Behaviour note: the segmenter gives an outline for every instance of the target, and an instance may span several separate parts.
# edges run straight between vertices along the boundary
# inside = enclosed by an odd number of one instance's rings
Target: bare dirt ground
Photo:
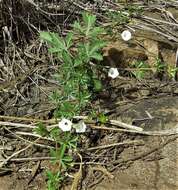
[[[161,76],[155,72],[147,72],[144,79],[138,80],[129,74],[130,68],[135,61],[145,61],[148,65],[153,66],[158,57],[167,65],[176,66],[176,53],[178,45],[178,4],[174,1],[167,2],[159,1],[151,1],[149,5],[141,4],[144,10],[142,17],[133,16],[132,22],[119,26],[116,31],[117,35],[111,38],[108,45],[104,50],[104,61],[100,64],[114,66],[120,68],[120,75],[115,81],[105,80],[105,89],[93,103],[96,108],[108,114],[109,118],[140,127],[144,129],[145,134],[129,132],[108,130],[104,131],[94,130],[84,137],[84,143],[78,148],[84,160],[82,176],[78,188],[84,190],[119,190],[178,190],[178,142],[177,138],[178,120],[178,84],[176,78],[170,81],[164,72]],[[52,76],[57,70],[56,60],[47,53],[46,49],[42,47],[36,34],[36,29],[40,26],[43,30],[56,28],[59,18],[47,15],[39,10],[34,9],[33,4],[28,5],[34,12],[27,11],[26,4],[18,1],[12,5],[14,12],[8,12],[7,6],[9,6],[7,1],[3,1],[3,14],[0,14],[0,27],[12,26],[14,41],[19,43],[11,43],[7,32],[0,32],[0,41],[4,44],[0,48],[0,164],[4,163],[0,169],[0,190],[46,190],[46,184],[45,169],[55,170],[55,166],[51,165],[49,157],[49,148],[55,144],[43,139],[32,146],[28,146],[36,139],[28,134],[32,132],[29,126],[41,121],[50,124],[55,105],[50,102],[48,97],[53,90],[58,87]],[[120,32],[125,29],[130,29],[133,34],[132,40],[127,43],[120,38]],[[60,17],[64,27],[66,23],[78,17],[71,12],[71,17]],[[71,7],[83,11],[83,4],[74,3]],[[71,189],[72,177],[64,185],[63,189]],[[75,174],[79,169],[77,164],[71,173]],[[36,19],[36,22],[30,23],[29,14],[31,19]],[[123,2],[116,8],[123,7]],[[136,5],[140,1],[134,1]],[[14,18],[12,24],[10,18]],[[39,17],[35,17],[37,12]],[[21,123],[24,127],[19,127]],[[52,8],[48,10],[54,11]],[[20,12],[23,16],[19,16]]]
[[[96,170],[100,171],[100,168],[91,165],[87,170],[91,177],[85,182],[89,188],[85,189],[94,189],[98,190],[105,189],[109,189],[140,190],[144,189],[155,190],[176,190],[178,187],[177,181],[178,181],[177,169],[178,165],[178,157],[177,136],[171,136],[167,137],[163,136],[156,136],[130,135],[128,133],[126,139],[138,141],[139,142],[132,145],[119,146],[114,148],[115,159],[113,155],[113,147],[105,150],[109,151],[107,155],[113,157],[112,161],[114,166],[110,169],[111,171],[104,172],[104,175],[99,176],[92,172]],[[127,109],[120,114],[118,119],[126,122],[130,121],[139,123],[146,131],[159,131],[168,129],[172,129],[177,125],[178,103],[178,97],[164,97],[142,100],[136,103],[131,103],[129,107],[122,106],[117,109],[122,110]],[[45,176],[43,170],[45,168],[50,164],[48,161],[35,161],[37,162],[30,161],[28,164],[23,162],[11,164],[11,169],[15,168],[13,172],[9,171],[4,168],[1,171],[0,189],[4,190],[8,190],[12,189],[16,190],[21,189],[39,189],[41,190],[46,189],[45,182]],[[113,141],[116,142],[116,138],[121,138],[121,134],[114,134],[104,138],[105,144],[108,144]],[[149,118],[146,111],[150,113],[154,118]],[[89,181],[96,175],[97,180]],[[70,189],[70,184],[69,186],[64,189]],[[42,151],[38,155],[42,156]],[[33,153],[34,158],[35,153]]]
[[[133,147],[126,147],[120,155],[120,159],[125,161],[127,164],[122,168],[118,168],[114,173],[114,180],[106,178],[103,182],[94,188],[92,188],[98,190],[103,189],[110,189],[139,190],[145,189],[152,190],[167,190],[178,189],[178,183],[177,185],[178,177],[177,169],[178,157],[177,153],[178,149],[177,144],[178,142],[176,137],[156,137],[150,136],[146,137],[140,136],[135,137],[135,139],[143,139],[144,145]],[[126,111],[119,116],[125,121],[131,120],[135,122],[139,122],[146,130],[165,129],[169,129],[176,126],[177,122],[178,106],[177,108],[178,97],[162,97],[157,99],[142,100],[142,101],[130,106],[127,111]],[[154,119],[149,119],[144,111],[148,111],[153,117],[154,114]],[[142,120],[139,118],[146,118]],[[122,107],[118,109],[122,109]]]

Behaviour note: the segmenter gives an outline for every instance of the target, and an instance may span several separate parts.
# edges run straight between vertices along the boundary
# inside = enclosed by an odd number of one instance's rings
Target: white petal
[[[121,35],[122,39],[125,41],[129,41],[131,39],[132,35],[130,31],[128,30],[126,30],[122,32]]]
[[[59,123],[58,125],[61,130],[64,131],[70,131],[72,127],[72,122],[70,120],[63,118]]]
[[[73,125],[73,128],[75,128],[77,133],[84,133],[86,131],[86,127],[87,127],[85,123],[82,121],[81,121],[77,124]]]
[[[113,79],[114,79],[119,76],[119,73],[117,68],[110,68],[108,74],[108,76],[112,78]]]

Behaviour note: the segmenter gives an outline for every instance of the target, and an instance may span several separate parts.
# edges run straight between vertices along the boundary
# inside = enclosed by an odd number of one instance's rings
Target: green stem
[[[60,149],[61,149],[60,154],[60,158],[61,160],[64,156],[66,150],[66,146],[67,147],[65,143],[61,145]]]

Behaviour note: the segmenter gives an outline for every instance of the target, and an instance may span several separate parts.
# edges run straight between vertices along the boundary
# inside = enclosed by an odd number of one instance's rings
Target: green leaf
[[[66,162],[72,162],[73,160],[74,159],[70,156],[64,156],[62,160]]]
[[[98,121],[103,124],[107,123],[108,119],[109,118],[102,113],[100,113],[98,117]]]
[[[62,104],[61,102],[60,108],[58,113],[60,116],[61,117],[68,118],[68,119],[72,118],[76,113],[77,115],[77,111],[76,107],[77,109],[76,105],[71,104],[71,102],[63,102]]]
[[[63,39],[59,37],[60,36],[56,33],[48,32],[40,32],[40,38],[45,41],[49,43],[52,47],[50,50],[52,52],[56,52],[64,50],[67,51],[67,46],[66,48],[65,43]]]
[[[75,30],[82,33],[83,32],[83,28],[82,27],[78,21],[75,21],[73,25],[74,30]]]
[[[55,53],[60,52],[63,50],[60,48],[54,47],[55,48],[50,48],[47,50],[51,53]]]
[[[53,148],[51,148],[50,151],[50,156],[52,157],[56,157],[54,158],[58,157],[56,155],[56,150]]]
[[[136,71],[132,71],[133,75],[138,79],[143,79],[146,73],[147,72],[143,69],[148,68],[149,68],[147,64],[146,63],[142,61],[138,61],[137,63],[136,61],[134,65],[133,65],[137,70]]]
[[[65,39],[67,49],[68,49],[72,46],[73,42],[72,39],[73,41],[73,34],[72,33],[68,33]]]
[[[93,53],[91,57],[95,59],[95,60],[102,61],[103,60],[103,56],[101,54],[97,53]]]
[[[60,162],[63,168],[66,169],[67,169],[67,167],[71,166],[73,159],[71,156],[67,156],[63,157],[60,161],[62,162]]]
[[[86,28],[85,35],[88,36],[90,31],[94,25],[96,20],[96,16],[92,15],[88,14],[90,13],[85,12],[82,14],[82,18],[84,22]]]
[[[52,172],[48,170],[46,173],[47,176],[50,181],[53,177],[53,176]]]
[[[67,48],[66,48],[64,40],[60,37],[59,36],[57,33],[51,33],[52,39],[53,40],[53,44],[52,45],[56,47],[61,49],[62,50],[66,50],[67,52]]]
[[[104,58],[101,56],[102,55],[97,52],[100,50],[102,50],[100,49],[106,45],[106,44],[105,42],[97,41],[92,44],[88,43],[84,44],[85,52],[85,56],[86,56],[88,60],[85,61],[89,61],[92,57],[93,58],[95,59],[100,61]]]
[[[91,45],[90,50],[90,55],[91,55],[96,52],[102,48],[106,45],[106,42],[96,41]]]
[[[53,39],[50,32],[40,32],[40,39],[44,40],[44,41],[52,43]]]
[[[57,140],[60,136],[61,133],[58,127],[53,128],[50,132],[50,137],[54,139],[55,140]]]
[[[83,63],[83,61],[78,57],[76,57],[74,61],[74,67],[77,67],[82,65]]]
[[[84,46],[86,55],[89,57],[90,55],[90,43],[85,43]]]
[[[103,86],[100,80],[96,79],[94,79],[93,83],[94,81],[94,91],[98,92],[102,90],[103,88]]]
[[[42,136],[48,136],[49,134],[48,130],[46,128],[43,123],[39,122],[41,123],[38,123],[36,128],[34,130],[36,133]]]
[[[71,136],[67,143],[68,143],[68,147],[71,149],[76,149],[77,147],[77,143],[78,137],[76,136]]]
[[[80,114],[89,103],[92,95],[91,92],[94,92],[91,90],[100,91],[102,88],[102,83],[98,80],[93,81],[94,76],[96,72],[97,68],[93,70],[92,66],[90,65],[90,61],[94,59],[100,61],[103,59],[102,55],[100,51],[107,44],[99,36],[99,34],[103,33],[104,29],[100,27],[95,27],[96,20],[96,16],[86,12],[82,14],[82,21],[75,21],[73,25],[73,30],[67,34],[65,38],[60,37],[57,33],[47,32],[42,33],[41,36],[50,46],[48,51],[52,53],[57,53],[57,58],[63,63],[59,65],[59,72],[57,75],[56,80],[60,83],[59,89],[59,93],[54,93],[52,97],[55,101],[57,107],[54,113],[55,117],[58,118],[64,117],[70,119],[74,116]],[[53,135],[53,138],[60,144],[60,135]],[[74,49],[71,48],[73,45]],[[74,39],[76,40],[74,44]]]
[[[95,27],[90,31],[89,35],[94,38],[95,37],[100,34],[104,33],[104,29],[100,27]]]
[[[72,65],[73,67],[73,62],[72,58],[68,52],[63,52],[62,56],[63,60],[67,65],[71,67]]]
[[[47,179],[47,189],[50,190],[58,190],[59,188],[60,183],[62,182],[64,178],[59,171],[54,173],[49,170],[48,169],[46,173]]]

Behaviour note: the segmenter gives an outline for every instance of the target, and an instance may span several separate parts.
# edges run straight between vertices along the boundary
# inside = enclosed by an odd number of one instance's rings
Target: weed
[[[63,180],[63,177],[60,172],[52,173],[49,169],[46,173],[46,175],[48,179],[47,186],[48,190],[54,190],[59,189],[60,185],[60,184]]]
[[[57,108],[54,115],[58,118],[62,118],[63,117],[71,119],[75,115],[80,114],[84,107],[89,104],[92,94],[91,90],[101,90],[101,83],[97,80],[97,76],[92,67],[94,67],[89,63],[93,60],[101,61],[103,58],[101,53],[101,49],[106,45],[105,41],[98,37],[104,30],[100,27],[95,26],[96,17],[85,12],[82,16],[83,22],[81,23],[77,21],[73,24],[73,31],[67,34],[68,35],[64,38],[59,37],[59,35],[55,33],[43,32],[40,33],[40,38],[47,42],[50,46],[49,51],[51,53],[55,53],[58,57],[63,63],[59,67],[59,71],[56,75],[56,79],[58,80],[60,86],[60,90],[56,90],[53,94],[51,98],[57,103]],[[78,40],[74,42],[74,38]]]
[[[176,77],[176,75],[178,71],[178,67],[175,67],[171,65],[168,65],[167,68],[167,73],[169,78],[174,80]]]
[[[178,68],[174,66],[173,66],[170,64],[168,64],[162,63],[160,59],[158,58],[156,63],[155,65],[157,74],[158,73],[166,72],[165,73],[167,74],[168,78],[172,80],[173,79],[175,79],[176,75],[177,71],[178,73]]]
[[[117,11],[119,10],[114,11],[116,10],[110,10],[106,11],[105,16],[107,17],[108,21],[108,23],[106,26],[106,29],[109,34],[113,34],[114,30],[115,32],[114,28],[117,28],[118,30],[118,26],[127,24],[133,21],[132,19],[133,17],[137,17],[141,15],[143,13],[143,9],[141,7],[134,5],[126,5],[124,9]],[[113,27],[108,27],[108,24],[111,25]]]
[[[60,61],[58,72],[54,75],[59,84],[59,88],[50,97],[52,101],[56,104],[56,108],[54,116],[57,118],[65,118],[71,120],[75,116],[81,114],[85,107],[89,106],[93,93],[102,90],[102,84],[100,80],[97,75],[97,68],[98,68],[96,64],[91,64],[91,60],[100,61],[104,58],[101,53],[101,49],[107,44],[100,36],[103,32],[104,34],[104,29],[96,26],[96,17],[88,13],[82,13],[82,22],[76,21],[74,22],[72,31],[67,34],[66,37],[60,37],[57,33],[49,32],[40,32],[40,38],[44,41],[49,45],[49,53],[55,54]],[[56,173],[49,171],[47,173],[48,183],[47,181],[48,190],[54,190],[58,189],[59,185],[64,179],[63,173],[67,171],[73,164],[73,158],[72,154],[76,151],[77,147],[78,137],[76,134],[71,134],[70,131],[62,133],[60,129],[57,127],[48,132],[42,124],[38,124],[36,131],[38,134],[52,138],[56,142],[56,147],[50,150],[50,155],[56,159],[52,162],[58,165],[58,172]],[[78,131],[82,131],[84,129],[79,129],[81,127],[77,126]],[[104,119],[101,119],[103,123],[105,119],[103,116]]]
[[[139,80],[144,78],[147,72],[148,69],[149,71],[149,67],[147,63],[146,65],[146,63],[142,61],[137,61],[139,62],[135,62],[133,66],[135,69],[136,70],[132,71],[132,73],[138,80],[139,78]]]
[[[102,124],[106,124],[108,122],[108,118],[105,114],[101,113],[98,115],[98,121]]]
[[[160,60],[162,59],[157,58],[155,65],[154,65],[157,73],[161,73],[165,71],[166,67],[166,65]]]
[[[157,60],[155,64],[154,63],[154,67],[150,68],[149,68],[148,64],[147,64],[144,62],[143,61],[139,62],[134,62],[136,63],[132,66],[136,69],[131,73],[138,79],[143,79],[145,76],[147,72],[148,71],[152,71],[159,74],[160,73],[166,73],[169,79],[175,79],[176,75],[177,71],[178,73],[178,68],[170,65],[168,64],[163,63],[158,57]]]

